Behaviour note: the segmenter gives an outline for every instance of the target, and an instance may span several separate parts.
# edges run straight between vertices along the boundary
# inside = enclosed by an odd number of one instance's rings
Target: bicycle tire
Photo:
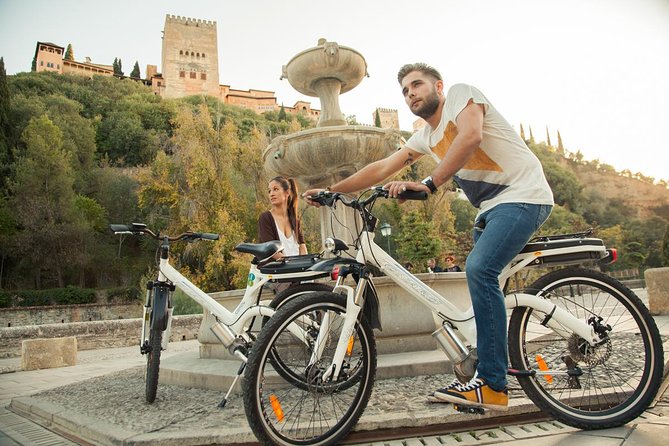
[[[567,425],[588,430],[620,426],[636,418],[648,407],[661,385],[664,364],[662,342],[656,325],[647,308],[631,290],[618,281],[597,271],[575,268],[568,268],[549,273],[537,280],[528,292],[544,297],[582,320],[588,320],[594,316],[603,317],[601,324],[611,326],[607,340],[598,346],[591,347],[576,335],[562,336],[542,325],[546,315],[542,313],[534,315],[532,308],[520,307],[514,309],[509,323],[509,356],[513,368],[531,370],[546,369],[565,372],[578,366],[583,372],[581,376],[552,375],[516,378],[528,397],[543,410]]]
[[[149,335],[149,346],[150,348],[147,354],[147,361],[145,383],[145,398],[148,403],[153,403],[156,399],[159,376],[160,359],[161,355],[162,334],[163,334],[162,330],[151,328]]]
[[[279,308],[263,329],[251,350],[245,370],[243,385],[243,395],[245,410],[250,427],[260,442],[267,445],[316,445],[323,446],[337,444],[345,437],[357,422],[367,405],[373,386],[376,370],[376,344],[370,323],[362,315],[356,322],[353,333],[352,352],[348,357],[360,364],[359,376],[354,384],[348,380],[345,360],[338,382],[324,383],[320,379],[324,370],[331,362],[341,330],[342,315],[346,310],[346,296],[329,292],[316,292],[297,297]],[[318,362],[311,368],[307,368],[312,352],[313,341],[318,334],[317,330],[309,331],[306,345],[292,334],[287,327],[314,313],[329,316],[331,321],[329,339]],[[301,382],[310,382],[309,386],[296,386],[275,370],[271,356],[278,351],[292,369],[293,373],[301,375]]]
[[[331,292],[333,287],[324,284],[316,283],[304,283],[289,287],[276,295],[274,299],[270,302],[269,306],[275,310],[296,298],[303,295],[314,292]],[[295,374],[290,366],[285,363],[277,352],[273,351],[270,358],[274,363],[276,370],[282,377],[296,386],[307,386],[302,377]],[[264,317],[262,326],[264,327],[270,318]]]

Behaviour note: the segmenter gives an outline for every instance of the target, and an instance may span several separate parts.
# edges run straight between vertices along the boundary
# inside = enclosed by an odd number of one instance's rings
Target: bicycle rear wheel
[[[370,397],[376,369],[376,346],[372,328],[364,315],[357,321],[349,341],[349,347],[338,380],[324,382],[321,375],[330,365],[340,336],[346,308],[346,297],[329,292],[317,292],[301,296],[281,306],[263,329],[251,350],[245,371],[243,383],[244,405],[249,423],[255,435],[262,443],[270,445],[326,445],[337,444],[351,430],[362,414]],[[327,342],[317,362],[309,366],[314,344],[325,317],[329,319]],[[282,361],[282,366],[291,369],[290,379],[276,369],[275,359],[278,355]],[[290,325],[305,328],[306,339],[298,339],[289,329]],[[299,377],[297,386],[293,377]],[[312,325],[304,324],[310,320]]]
[[[571,268],[552,272],[538,279],[528,292],[542,296],[578,318],[607,333],[607,338],[599,346],[591,346],[576,334],[559,334],[543,325],[547,315],[525,307],[514,308],[509,325],[509,355],[513,369],[556,371],[552,374],[518,378],[520,385],[534,403],[563,423],[583,429],[595,429],[619,426],[639,416],[648,406],[656,394],[661,382],[664,364],[662,342],[655,323],[648,310],[634,293],[618,281],[597,271]]]

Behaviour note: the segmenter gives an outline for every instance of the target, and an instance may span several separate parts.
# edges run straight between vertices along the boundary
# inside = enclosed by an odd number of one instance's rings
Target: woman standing
[[[307,254],[307,250],[297,213],[298,207],[298,195],[296,183],[292,178],[287,179],[281,176],[271,179],[268,185],[268,193],[271,209],[262,213],[259,218],[258,227],[258,237],[260,242],[265,242],[273,240],[279,240],[285,249],[279,257]]]

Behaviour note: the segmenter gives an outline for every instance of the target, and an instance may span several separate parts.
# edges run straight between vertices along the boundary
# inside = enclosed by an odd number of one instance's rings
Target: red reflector
[[[611,249],[609,249],[611,260],[610,264],[611,263],[613,263],[617,261],[618,257],[617,253],[617,249],[613,248]]]
[[[333,281],[335,281],[338,279],[339,273],[339,266],[335,266],[332,270],[330,276]]]

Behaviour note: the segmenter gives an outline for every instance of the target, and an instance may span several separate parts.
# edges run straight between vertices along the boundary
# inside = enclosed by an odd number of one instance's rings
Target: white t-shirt
[[[454,180],[464,192],[472,204],[479,209],[480,214],[501,203],[517,202],[522,203],[553,205],[553,195],[544,175],[542,167],[539,161],[512,127],[479,90],[472,86],[464,84],[456,84],[451,87],[447,94],[441,118],[436,130],[427,125],[410,137],[405,146],[418,152],[430,155],[438,162],[443,158],[457,134],[456,119],[459,114],[467,105],[470,99],[475,103],[484,105],[483,135],[480,146],[469,160],[454,176]]]
[[[286,237],[283,231],[275,222],[276,227],[279,235],[279,239],[283,247],[284,247],[283,254],[287,256],[295,256],[299,255],[299,244],[296,239],[294,231],[291,231],[290,237]]]

